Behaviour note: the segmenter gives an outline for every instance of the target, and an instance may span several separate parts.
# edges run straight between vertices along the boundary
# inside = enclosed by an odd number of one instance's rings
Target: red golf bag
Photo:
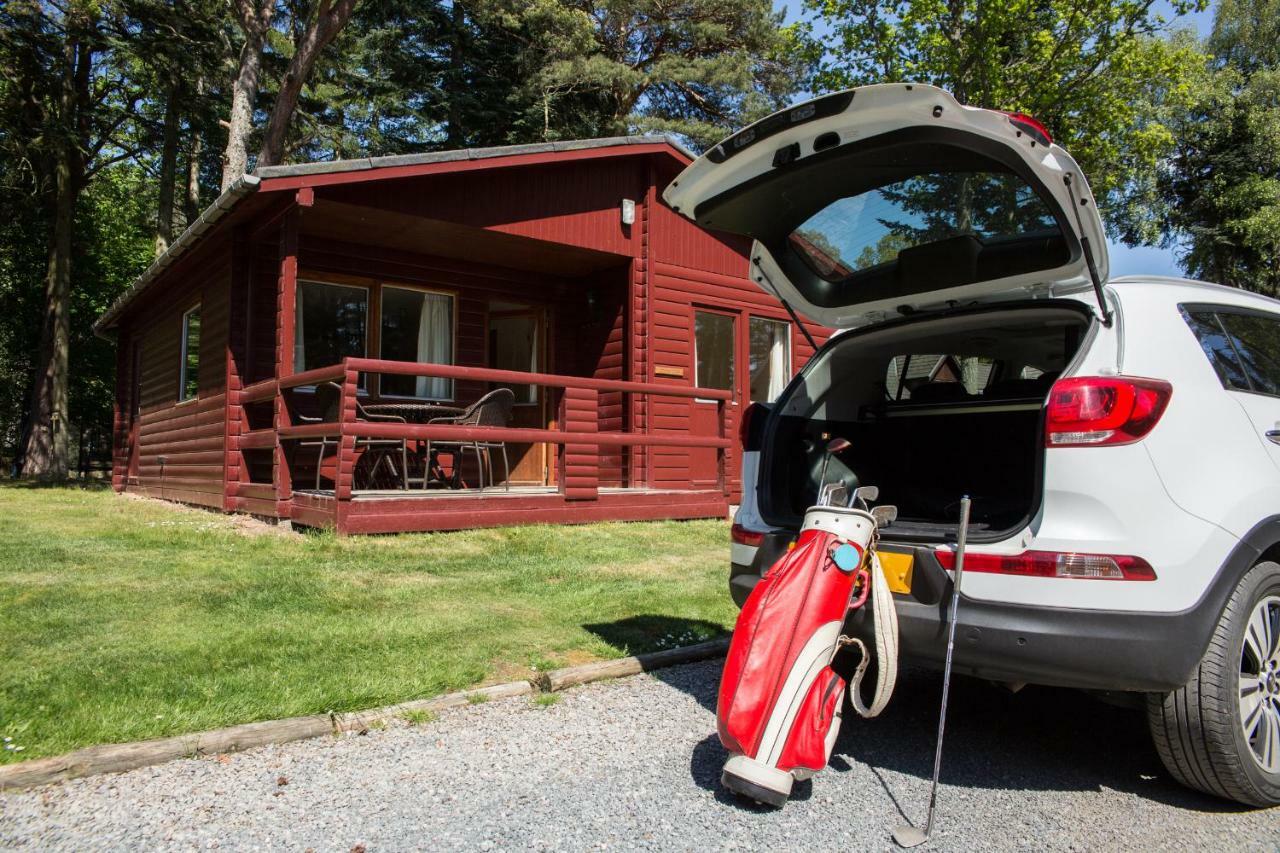
[[[717,714],[719,738],[730,754],[722,775],[722,784],[740,794],[777,807],[785,803],[795,779],[804,779],[826,766],[841,722],[845,680],[829,666],[840,645],[861,645],[863,654],[850,694],[859,713],[869,717],[879,713],[892,689],[897,664],[883,659],[878,672],[877,697],[870,708],[863,707],[857,688],[870,657],[861,641],[840,636],[848,611],[864,604],[871,595],[883,600],[876,609],[877,650],[883,658],[890,657],[880,636],[891,633],[896,647],[896,618],[887,585],[871,550],[877,523],[871,513],[858,509],[817,505],[808,511],[797,542],[759,581],[740,612],[731,641],[720,686]]]

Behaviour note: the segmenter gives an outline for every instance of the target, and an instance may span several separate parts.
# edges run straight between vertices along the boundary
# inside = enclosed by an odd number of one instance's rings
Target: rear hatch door
[[[753,237],[751,280],[806,316],[829,327],[849,328],[916,311],[1083,290],[1106,281],[1108,265],[1103,227],[1087,184],[1076,162],[1031,118],[961,105],[944,90],[924,85],[884,84],[840,92],[775,113],[719,143],[688,166],[665,190],[664,199],[673,209],[707,228]]]

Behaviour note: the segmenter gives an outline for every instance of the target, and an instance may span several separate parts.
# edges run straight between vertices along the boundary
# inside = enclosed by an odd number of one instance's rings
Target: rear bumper
[[[1097,690],[1128,691],[1168,691],[1186,684],[1202,657],[1223,604],[1212,589],[1194,608],[1176,613],[1159,613],[1087,610],[1020,605],[961,598],[954,661],[955,671],[995,681],[1032,683]],[[945,659],[947,622],[952,583],[929,549],[916,549],[911,595],[895,595],[903,661],[940,666]],[[789,536],[769,533],[750,564],[734,563],[730,581],[731,593],[740,606],[761,574],[785,550]],[[845,633],[873,641],[871,608],[861,608],[846,623]]]

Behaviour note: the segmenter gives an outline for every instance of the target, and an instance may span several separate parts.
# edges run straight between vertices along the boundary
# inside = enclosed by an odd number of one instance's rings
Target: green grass
[[[531,700],[531,705],[537,708],[546,708],[558,703],[561,698],[560,694],[554,693],[538,693]]]
[[[407,723],[414,726],[425,725],[434,722],[437,718],[437,714],[430,710],[422,709],[420,710],[411,710],[403,712],[400,716]]]
[[[248,536],[228,516],[124,498],[102,489],[42,488],[0,483],[0,737],[13,738],[0,753],[0,763],[48,755],[91,744],[137,740],[285,716],[374,707],[515,678],[551,668],[698,641],[728,631],[736,614],[725,589],[728,525],[714,521],[519,528],[341,539],[329,534]]]

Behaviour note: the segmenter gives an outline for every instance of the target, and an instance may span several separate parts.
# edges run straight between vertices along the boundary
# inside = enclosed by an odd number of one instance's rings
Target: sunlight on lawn
[[[111,491],[2,485],[0,494],[0,650],[0,738],[0,763],[21,760],[97,743],[136,740],[270,718],[381,705],[524,675],[537,669],[700,641],[727,631],[736,613],[727,594],[728,524],[717,521],[551,526],[340,539],[331,534],[245,535],[228,516],[115,496]]]

